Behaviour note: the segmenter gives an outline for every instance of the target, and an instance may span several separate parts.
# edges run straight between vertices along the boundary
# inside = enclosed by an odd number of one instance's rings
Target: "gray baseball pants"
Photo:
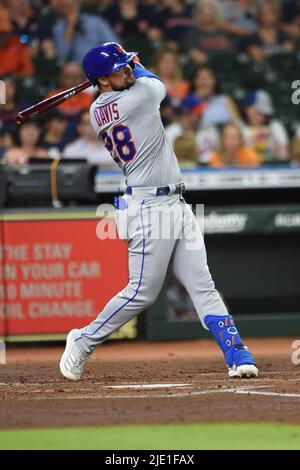
[[[129,256],[128,264],[129,272],[129,281],[126,287],[108,302],[97,318],[79,332],[76,339],[78,347],[83,351],[90,354],[115,331],[138,314],[151,306],[156,299],[163,285],[169,263],[173,268],[177,279],[184,285],[192,300],[203,327],[207,329],[204,320],[207,315],[227,316],[228,312],[213,282],[207,263],[206,251],[200,228],[190,207],[178,193],[167,196],[151,196],[145,191],[144,195],[124,196],[119,199],[119,206],[116,210],[116,222],[120,239],[127,239]]]

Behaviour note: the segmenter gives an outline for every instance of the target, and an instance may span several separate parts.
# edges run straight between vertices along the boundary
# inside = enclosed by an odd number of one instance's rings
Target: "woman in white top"
[[[64,158],[85,158],[90,164],[95,164],[104,168],[116,168],[116,165],[109,152],[105,147],[102,141],[98,139],[90,123],[89,111],[87,110],[81,113],[77,130],[80,137],[65,147],[63,155]]]
[[[197,68],[193,81],[193,91],[182,103],[183,107],[190,106],[197,106],[201,112],[202,118],[202,126],[208,126],[222,125],[230,122],[236,122],[240,121],[240,116],[236,105],[232,98],[222,93],[220,85],[213,70],[206,66]]]

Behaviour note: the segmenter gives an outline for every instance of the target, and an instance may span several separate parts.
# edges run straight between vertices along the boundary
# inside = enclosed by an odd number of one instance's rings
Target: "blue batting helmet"
[[[90,81],[94,84],[96,84],[96,79],[101,76],[108,75],[121,69],[131,62],[135,56],[137,56],[138,52],[131,52],[127,53],[122,47],[121,45],[115,42],[108,42],[90,50],[85,56],[82,63],[85,74]]]

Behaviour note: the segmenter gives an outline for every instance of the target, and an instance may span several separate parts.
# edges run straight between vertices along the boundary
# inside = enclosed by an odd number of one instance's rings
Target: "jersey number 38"
[[[102,132],[101,137],[107,150],[111,153],[114,160],[120,165],[121,161],[128,162],[133,160],[136,154],[136,148],[132,139],[130,129],[126,126],[120,124],[113,127],[112,132],[112,137],[109,136],[107,132]],[[116,150],[117,156],[114,155],[114,149]]]

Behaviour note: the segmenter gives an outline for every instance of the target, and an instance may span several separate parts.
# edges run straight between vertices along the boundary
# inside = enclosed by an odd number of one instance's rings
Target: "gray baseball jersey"
[[[126,179],[126,185],[134,187],[152,187],[178,183],[181,179],[180,169],[175,155],[172,146],[167,139],[160,115],[160,104],[166,95],[166,87],[161,81],[155,78],[143,77],[136,80],[135,84],[128,89],[120,92],[110,92],[101,94],[91,107],[90,114],[93,127],[98,136],[102,138],[107,148],[116,162],[122,169]]]

